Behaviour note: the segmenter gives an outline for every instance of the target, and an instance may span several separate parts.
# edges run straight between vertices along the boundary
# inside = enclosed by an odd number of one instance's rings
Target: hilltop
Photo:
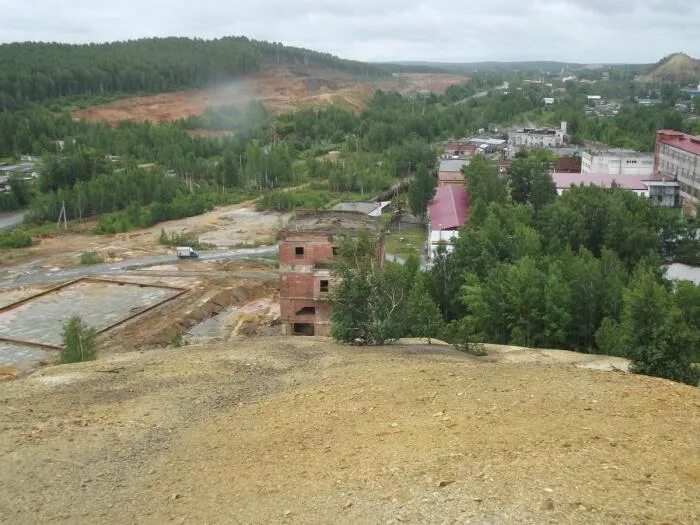
[[[171,37],[167,38],[147,38],[122,42],[94,44],[26,43],[0,44],[0,61],[3,65],[3,75],[0,79],[0,92],[6,105],[70,96],[102,96],[114,94],[149,93],[206,87],[258,71],[267,64],[299,65],[330,68],[358,75],[372,77],[386,77],[389,73],[386,69],[366,63],[341,59],[330,54],[242,37],[228,37],[210,40]]]
[[[517,523],[691,523],[700,521],[700,509],[696,496],[700,473],[700,390],[654,378],[549,363],[553,361],[504,362],[492,357],[476,358],[437,346],[344,347],[323,339],[273,337],[209,346],[197,346],[113,355],[95,362],[46,368],[26,378],[0,384],[0,453],[4,459],[0,480],[0,517],[14,523],[131,522],[356,523],[440,522]]]
[[[700,79],[700,62],[684,53],[675,53],[664,58],[654,65],[651,70],[637,78],[638,81],[645,83],[665,83],[682,84]]]
[[[114,123],[123,120],[166,122],[203,114],[208,109],[247,107],[252,102],[260,102],[268,112],[275,114],[306,107],[337,106],[360,113],[377,89],[407,93],[430,91],[440,93],[451,85],[468,82],[469,78],[462,74],[448,73],[426,67],[373,64],[340,58],[327,53],[240,37],[228,37],[210,40],[170,37],[85,45],[29,42],[0,45],[0,62],[6,66],[0,78],[0,107],[12,109],[24,107],[33,102],[45,102],[55,113],[68,109],[79,119]]]
[[[309,77],[314,87],[334,89],[334,82],[342,81],[344,89],[351,79],[354,83],[393,79],[404,74],[441,74],[432,68],[374,64],[340,58],[328,53],[236,36],[208,40],[179,37],[151,38],[94,44],[70,44],[39,42],[0,44],[0,62],[3,66],[3,73],[0,77],[0,107],[10,108],[33,102],[60,99],[110,99],[132,95],[146,95],[189,90],[214,90],[249,77],[264,76],[271,70],[283,70]],[[279,89],[285,90],[282,80]]]

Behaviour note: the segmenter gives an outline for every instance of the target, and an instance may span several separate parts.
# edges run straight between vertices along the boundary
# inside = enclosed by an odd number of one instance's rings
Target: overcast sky
[[[485,0],[467,1],[371,0],[204,0],[184,2],[156,0],[0,0],[0,41],[56,41],[76,43],[122,40],[151,36],[185,36],[209,38],[231,35],[240,35],[328,52],[347,58],[369,61],[414,60],[464,62],[488,60],[557,60],[573,62],[653,62],[673,52],[682,51],[700,59],[700,0]]]

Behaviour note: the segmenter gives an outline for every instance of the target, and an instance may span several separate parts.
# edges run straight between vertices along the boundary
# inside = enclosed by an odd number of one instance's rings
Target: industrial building
[[[582,153],[581,160],[581,173],[586,173],[618,175],[628,175],[651,176],[653,172],[653,155],[650,153],[643,153],[628,149],[615,149],[597,150],[591,149]]]
[[[567,131],[567,123],[562,121],[559,129],[553,128],[523,128],[513,131],[510,135],[509,139],[512,146],[517,147],[539,148],[558,147],[564,144]]]
[[[608,173],[553,173],[552,178],[559,195],[574,186],[589,185],[605,188],[610,188],[614,186],[631,191],[642,197],[650,199],[655,205],[665,207],[679,207],[678,188],[678,183],[670,179],[665,179],[656,175],[652,176],[632,175],[612,175]]]
[[[447,159],[465,159],[472,155],[476,150],[476,146],[470,143],[465,139],[454,141],[449,141],[444,144],[442,158]]]
[[[552,178],[559,195],[574,186],[585,185],[597,186],[604,188],[610,188],[615,186],[632,191],[641,196],[648,197],[648,187],[645,183],[643,176],[631,175],[612,175],[605,173],[599,173],[595,174],[589,173],[553,173]]]
[[[688,215],[695,216],[697,206],[700,202],[700,136],[694,136],[671,130],[661,130],[656,133],[653,170],[656,177],[663,181],[672,181],[677,183],[679,188],[680,203]]]
[[[383,262],[384,256],[383,238],[379,221],[363,212],[349,211],[328,211],[313,213],[298,213],[279,234],[279,246],[280,298],[281,320],[286,335],[315,335],[326,336],[330,335],[331,306],[329,302],[329,293],[333,287],[331,269],[334,258],[337,254],[339,244],[344,237],[355,237],[362,231],[367,231],[377,236],[377,259]]]

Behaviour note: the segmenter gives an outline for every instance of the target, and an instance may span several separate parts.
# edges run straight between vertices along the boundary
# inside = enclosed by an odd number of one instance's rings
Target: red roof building
[[[439,247],[443,244],[448,254],[452,252],[454,242],[459,236],[458,229],[466,223],[469,213],[469,196],[463,184],[447,184],[437,188],[435,196],[428,205],[428,214],[429,224],[428,228],[429,248],[429,259],[433,259],[438,252]]]
[[[648,196],[648,186],[643,182],[650,177],[634,175],[619,175],[582,173],[553,173],[552,178],[559,194],[573,186],[582,185],[590,185],[605,188],[609,188],[615,185],[624,189],[637,192],[641,195]]]
[[[476,150],[476,146],[472,144],[464,142],[448,142],[443,149],[443,155],[448,156],[466,157],[474,154]]]
[[[563,157],[559,158],[555,161],[554,168],[555,173],[581,173],[582,161],[581,157],[575,157]]]
[[[468,195],[464,186],[449,184],[438,187],[434,197],[428,205],[428,209],[429,227],[431,231],[444,230],[454,230],[459,228],[464,225],[468,217],[469,207],[469,200]]]
[[[694,136],[673,130],[659,130],[656,134],[656,140],[657,144],[666,144],[686,152],[696,155],[700,155],[700,136]]]
[[[694,136],[672,130],[661,130],[656,132],[656,140],[654,156],[654,175],[678,181],[682,204],[688,214],[695,215],[697,206],[700,202],[700,136]]]

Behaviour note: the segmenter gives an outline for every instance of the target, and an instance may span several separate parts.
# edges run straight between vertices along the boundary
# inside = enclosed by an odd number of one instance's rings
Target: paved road
[[[18,224],[22,223],[25,211],[13,213],[7,214],[0,214],[0,230],[9,228]]]
[[[0,270],[0,289],[8,289],[26,285],[58,283],[88,276],[124,274],[130,271],[160,264],[175,263],[180,260],[174,255],[162,255],[126,260],[114,263],[108,263],[48,271],[42,265],[42,261],[35,261],[3,270]],[[252,259],[268,257],[277,253],[278,247],[274,245],[255,248],[236,249],[221,251],[211,251],[201,252],[198,260],[219,260]]]

